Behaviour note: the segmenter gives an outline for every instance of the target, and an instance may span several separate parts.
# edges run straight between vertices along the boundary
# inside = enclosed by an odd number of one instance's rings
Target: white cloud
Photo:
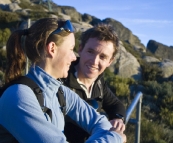
[[[125,22],[127,22],[133,24],[173,24],[173,21],[167,20],[159,20],[145,19],[121,19],[121,18],[118,20]]]
[[[133,8],[134,7],[127,6],[117,7],[113,5],[109,6],[111,5],[100,5],[96,6],[92,6],[86,7],[84,8],[83,6],[82,11],[89,11],[91,13],[92,12],[96,12],[96,11],[100,12],[101,10],[101,12],[106,11],[106,12],[111,11],[121,11],[132,10]]]

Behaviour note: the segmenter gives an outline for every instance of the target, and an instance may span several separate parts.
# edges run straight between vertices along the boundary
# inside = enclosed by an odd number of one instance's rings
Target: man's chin
[[[86,74],[86,77],[90,79],[96,78],[98,76],[91,74]]]

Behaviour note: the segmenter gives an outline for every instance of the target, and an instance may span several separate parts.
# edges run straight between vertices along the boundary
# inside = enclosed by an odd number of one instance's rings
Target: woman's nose
[[[75,61],[77,59],[75,53],[73,51],[73,56],[72,61]]]

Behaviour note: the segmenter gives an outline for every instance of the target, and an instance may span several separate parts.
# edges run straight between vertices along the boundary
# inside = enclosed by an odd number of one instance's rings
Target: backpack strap
[[[65,116],[66,112],[66,103],[64,95],[64,93],[61,86],[60,86],[58,91],[56,95],[57,95],[58,100],[61,107],[61,110],[64,116]]]

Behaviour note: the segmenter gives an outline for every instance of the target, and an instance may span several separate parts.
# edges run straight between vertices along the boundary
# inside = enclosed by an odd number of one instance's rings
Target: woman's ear
[[[57,48],[55,43],[53,42],[51,42],[47,44],[47,53],[52,56],[54,55]]]

